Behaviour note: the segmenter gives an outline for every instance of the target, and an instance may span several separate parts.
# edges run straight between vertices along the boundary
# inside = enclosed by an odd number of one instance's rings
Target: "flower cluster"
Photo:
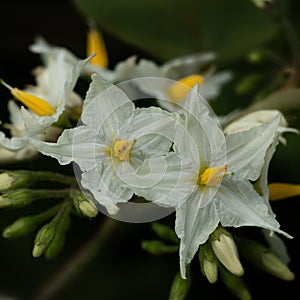
[[[55,158],[62,165],[76,163],[81,171],[77,181],[93,205],[88,205],[86,200],[77,203],[77,207],[89,214],[95,215],[94,205],[105,208],[109,215],[120,214],[120,207],[136,197],[140,197],[162,208],[173,208],[176,212],[175,232],[180,241],[179,248],[181,277],[186,279],[186,269],[201,245],[210,240],[212,249],[220,261],[224,255],[217,243],[227,244],[234,255],[237,251],[226,233],[212,240],[212,235],[220,226],[227,227],[255,226],[290,237],[290,235],[281,230],[269,203],[268,167],[279,141],[286,142],[283,133],[297,131],[290,128],[279,110],[262,110],[249,114],[222,127],[218,119],[204,98],[210,101],[217,97],[223,85],[231,79],[232,75],[229,71],[215,72],[213,64],[216,54],[207,52],[174,59],[161,66],[142,58],[138,63],[134,56],[118,64],[114,70],[107,69],[108,61],[102,39],[92,26],[88,46],[89,57],[82,61],[65,49],[48,44],[44,39],[40,38],[29,48],[42,56],[45,66],[35,69],[37,86],[30,86],[23,90],[14,88],[2,81],[14,97],[26,106],[21,108],[11,100],[8,105],[12,123],[6,126],[10,129],[11,138],[0,132],[1,158],[7,161],[13,159],[18,160],[30,157],[37,152]],[[54,233],[58,223],[55,217],[52,222],[39,233],[33,253],[38,257],[45,249],[44,236]],[[92,72],[91,81],[84,100],[73,90],[80,75],[87,78]],[[134,105],[136,95],[157,100],[157,106],[139,108]],[[10,174],[4,172],[0,177],[0,190],[6,190],[15,184]],[[205,259],[202,268],[207,271],[210,282],[215,280],[215,273],[210,273],[210,259]],[[243,275],[243,269],[237,258],[232,273]],[[0,204],[4,202],[13,195],[0,195]],[[61,207],[61,214],[65,214],[70,208],[67,204]],[[80,121],[76,127],[72,121],[79,121],[80,114]],[[126,85],[119,82],[130,79]]]

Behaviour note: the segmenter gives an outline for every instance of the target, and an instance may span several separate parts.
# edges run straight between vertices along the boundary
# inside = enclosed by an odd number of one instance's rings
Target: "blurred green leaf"
[[[232,61],[271,38],[276,31],[276,25],[265,15],[252,4],[250,0],[185,0],[163,0],[146,0],[142,1],[134,0],[123,1],[119,0],[72,0],[75,5],[86,17],[95,19],[102,28],[123,40],[138,47],[159,58],[167,59],[201,50],[212,50],[218,52],[222,61],[227,62]]]

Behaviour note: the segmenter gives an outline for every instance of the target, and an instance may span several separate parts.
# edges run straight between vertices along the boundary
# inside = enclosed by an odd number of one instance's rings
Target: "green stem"
[[[59,173],[42,171],[35,171],[30,173],[33,177],[33,181],[35,182],[42,181],[46,181],[57,182],[68,185],[73,186],[77,184],[76,180],[75,178],[71,176],[65,175]]]
[[[33,299],[36,300],[40,300],[55,299],[57,294],[81,272],[95,257],[105,246],[107,242],[112,235],[112,232],[117,228],[120,223],[112,219],[107,218],[100,226],[93,236],[80,250],[64,264],[58,273],[57,273],[47,282],[40,289]]]

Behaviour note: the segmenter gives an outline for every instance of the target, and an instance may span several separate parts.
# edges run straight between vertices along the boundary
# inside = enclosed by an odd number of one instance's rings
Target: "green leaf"
[[[124,41],[144,50],[158,58],[167,59],[201,50],[210,50],[218,52],[222,61],[229,62],[242,56],[248,51],[255,48],[271,38],[276,31],[276,26],[259,10],[249,0],[231,0],[224,1],[214,0],[191,0],[187,1],[171,0],[146,0],[142,1],[134,0],[112,0],[108,1],[102,0],[73,0],[74,5],[87,17],[95,19],[101,27]]]

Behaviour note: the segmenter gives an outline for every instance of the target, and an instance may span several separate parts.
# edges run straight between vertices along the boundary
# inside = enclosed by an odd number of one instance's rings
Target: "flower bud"
[[[157,236],[166,241],[171,242],[178,244],[179,242],[179,240],[175,233],[173,229],[166,225],[158,223],[153,223],[152,225],[152,229],[157,235]]]
[[[30,173],[27,171],[7,171],[0,174],[0,191],[6,190],[10,190],[22,187],[25,187],[29,185],[30,181]]]
[[[41,196],[41,192],[37,190],[24,189],[21,189],[13,191],[7,193],[0,196],[0,208],[20,208],[28,206],[30,204]]]
[[[47,259],[51,259],[56,257],[62,249],[64,245],[65,241],[65,231],[63,230],[57,230],[53,238],[45,251],[45,256]]]
[[[76,191],[74,195],[73,196],[73,203],[76,210],[80,213],[87,217],[92,218],[97,216],[98,212],[97,208],[95,206],[92,202],[87,200],[87,199],[82,192]]]
[[[234,294],[238,299],[245,300],[251,300],[251,295],[246,284],[245,283],[241,278],[234,275],[226,269],[224,267],[220,266],[219,270],[221,279],[224,284],[232,294]]]
[[[6,238],[14,238],[22,236],[29,234],[35,230],[39,225],[39,222],[36,222],[36,218],[33,216],[28,216],[18,219],[13,223],[4,229],[3,233],[3,237]]]
[[[180,272],[179,272],[175,275],[171,288],[169,298],[169,300],[182,300],[186,299],[187,296],[190,288],[191,283],[189,278],[191,277],[189,276],[188,275],[188,279],[183,279],[181,276]]]
[[[173,253],[177,252],[179,248],[178,245],[168,245],[160,241],[156,240],[153,240],[149,241],[143,241],[141,247],[145,250],[152,254],[157,255],[159,255]]]
[[[56,227],[54,224],[50,223],[46,224],[38,231],[38,232],[35,239],[34,247],[32,253],[33,257],[38,257],[42,255],[45,251],[48,245],[50,244],[54,237],[56,232]]]
[[[282,260],[273,252],[265,246],[255,241],[243,238],[239,238],[238,240],[241,253],[255,266],[260,269],[270,274],[283,280],[291,281],[295,278],[294,274]]]
[[[199,260],[201,268],[203,275],[207,278],[210,283],[214,283],[217,281],[218,277],[218,273],[217,262],[213,252],[209,244],[207,243],[202,245],[201,244],[199,251]]]
[[[60,207],[60,205],[57,205],[39,214],[27,216],[18,219],[10,225],[4,229],[3,233],[3,237],[6,238],[15,238],[23,236],[29,234],[35,230],[44,222],[55,214],[56,214]]]
[[[215,230],[211,237],[211,246],[216,256],[221,263],[232,273],[237,276],[241,276],[244,274],[244,270],[240,262],[238,253],[236,245],[232,237],[228,232],[220,228]]]

